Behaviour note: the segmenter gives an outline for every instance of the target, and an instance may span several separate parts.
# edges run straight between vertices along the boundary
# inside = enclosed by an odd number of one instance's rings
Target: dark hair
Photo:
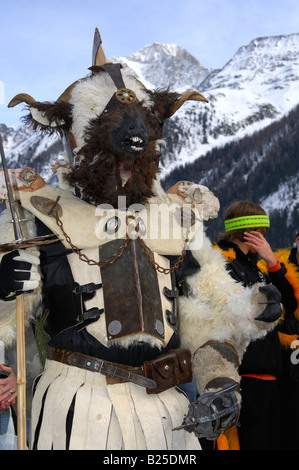
[[[224,219],[227,220],[239,217],[242,217],[252,215],[267,215],[263,208],[256,204],[246,201],[237,201],[231,205],[227,208],[224,214]],[[228,241],[232,241],[233,239],[237,239],[243,241],[244,232],[249,231],[246,229],[240,229],[229,232],[220,233],[219,236],[220,239],[224,239]],[[249,230],[257,230],[264,234],[267,228],[263,227],[253,227]]]

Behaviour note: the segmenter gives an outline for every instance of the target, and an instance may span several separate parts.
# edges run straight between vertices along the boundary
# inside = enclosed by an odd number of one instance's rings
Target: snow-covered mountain
[[[216,148],[221,148],[230,143],[244,139],[280,120],[299,104],[299,34],[292,35],[258,38],[239,48],[231,60],[220,69],[214,70],[205,69],[196,58],[177,45],[154,43],[127,57],[113,57],[112,61],[121,63],[128,68],[150,89],[170,87],[174,91],[182,92],[190,90],[198,90],[208,98],[209,103],[187,102],[165,125],[165,138],[167,145],[161,158],[162,178],[167,178],[172,171],[182,168],[188,163],[195,162]],[[26,127],[22,126],[17,129],[7,128],[3,123],[0,128],[4,142],[6,154],[11,168],[26,165],[35,167],[46,180],[53,183],[55,179],[51,171],[51,165],[62,150],[62,144],[57,137],[42,137]],[[287,195],[288,182],[281,180],[281,191]],[[294,174],[292,186],[298,184],[299,176]],[[273,204],[274,198],[273,194],[269,193],[268,204]],[[217,186],[212,191],[217,192]]]
[[[8,168],[21,168],[25,166],[32,166],[49,184],[57,184],[57,175],[53,173],[52,166],[55,162],[63,160],[63,145],[60,137],[53,135],[42,135],[38,132],[33,131],[30,127],[24,125],[16,128],[12,127],[8,127],[4,124],[0,124],[0,132],[2,139]]]
[[[196,89],[202,93],[209,99],[209,103],[187,102],[169,122],[166,132],[168,150],[163,155],[162,165],[165,169],[162,175],[181,164],[192,161],[205,154],[215,146],[219,147],[234,139],[238,139],[261,129],[290,111],[299,101],[299,34],[260,38],[253,40],[249,45],[240,47],[232,59],[219,70],[205,69],[198,60],[178,45],[154,43],[127,57],[114,57],[110,60],[119,62],[130,69],[149,89],[171,87],[172,90],[180,92]],[[31,132],[22,128],[16,130],[16,136],[10,129],[5,148],[8,155],[15,159],[17,155],[23,152],[22,134],[27,139]],[[50,147],[55,140],[47,137],[40,144]],[[28,145],[32,146],[33,142],[28,140]]]
[[[288,36],[271,37],[256,39],[247,46],[241,47],[230,61],[220,70],[211,71],[203,82],[199,83],[199,89],[209,100],[209,104],[205,105],[194,103],[189,105],[189,110],[181,108],[175,119],[180,125],[183,136],[170,155],[165,157],[164,165],[168,172],[180,163],[193,161],[203,155],[216,146],[220,147],[231,141],[251,134],[268,125],[275,120],[279,119],[297,105],[299,100],[299,33]]]
[[[117,56],[111,59],[114,62],[118,62],[129,68],[135,76],[143,82],[145,86],[151,89],[156,88],[165,88],[170,86],[173,91],[183,92],[187,89],[197,89],[202,81],[208,76],[211,71],[210,69],[205,69],[195,57],[179,46],[174,44],[168,44],[155,43],[148,45],[141,50],[127,57],[123,57]]]

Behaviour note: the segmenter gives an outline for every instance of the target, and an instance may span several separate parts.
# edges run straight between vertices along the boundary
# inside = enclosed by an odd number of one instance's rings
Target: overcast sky
[[[0,122],[10,126],[21,125],[20,118],[24,113],[22,104],[13,109],[7,109],[7,105],[11,98],[22,91],[29,94],[39,101],[54,101],[67,86],[77,79],[86,75],[91,64],[91,55],[94,30],[98,27],[102,37],[104,50],[107,58],[117,55],[126,56],[141,49],[146,45],[158,42],[177,44],[186,49],[199,60],[205,68],[221,68],[229,61],[239,48],[257,37],[299,33],[299,0],[120,0],[0,0]]]

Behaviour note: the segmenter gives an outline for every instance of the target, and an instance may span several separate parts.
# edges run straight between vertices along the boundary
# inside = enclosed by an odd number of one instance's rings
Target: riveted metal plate
[[[121,256],[116,261],[101,268],[101,272],[103,288],[105,314],[107,329],[107,336],[109,340],[113,340],[130,335],[143,332],[154,336],[164,340],[164,324],[161,297],[156,269],[149,262],[137,240],[130,240]],[[100,259],[104,260],[108,258],[119,249],[120,244],[122,240],[114,240],[101,246],[100,251]]]
[[[45,215],[52,216],[54,212],[55,213],[60,217],[63,215],[63,211],[61,206],[54,200],[45,197],[37,196],[33,196],[29,199],[32,205],[36,210]]]

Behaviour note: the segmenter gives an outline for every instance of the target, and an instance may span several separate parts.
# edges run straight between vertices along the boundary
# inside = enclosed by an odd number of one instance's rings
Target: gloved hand
[[[269,323],[273,322],[277,320],[281,317],[282,313],[282,309],[280,304],[281,300],[281,295],[278,289],[273,285],[267,285],[265,286],[259,287],[259,291],[266,295],[266,299],[265,304],[266,306],[263,312],[259,316],[254,319],[256,320],[263,321]]]
[[[189,432],[194,432],[197,438],[205,438],[209,440],[215,440],[226,430],[236,425],[239,416],[240,406],[236,394],[236,390],[240,387],[237,382],[232,381],[232,383],[225,385],[222,389],[212,392],[207,392],[199,396],[197,400],[189,405],[188,412],[184,419],[183,424],[174,430],[182,429],[182,428]]]
[[[38,271],[39,257],[23,249],[15,250],[3,256],[0,267],[0,298],[3,300],[13,300],[18,294],[34,290],[38,285],[41,278]]]

